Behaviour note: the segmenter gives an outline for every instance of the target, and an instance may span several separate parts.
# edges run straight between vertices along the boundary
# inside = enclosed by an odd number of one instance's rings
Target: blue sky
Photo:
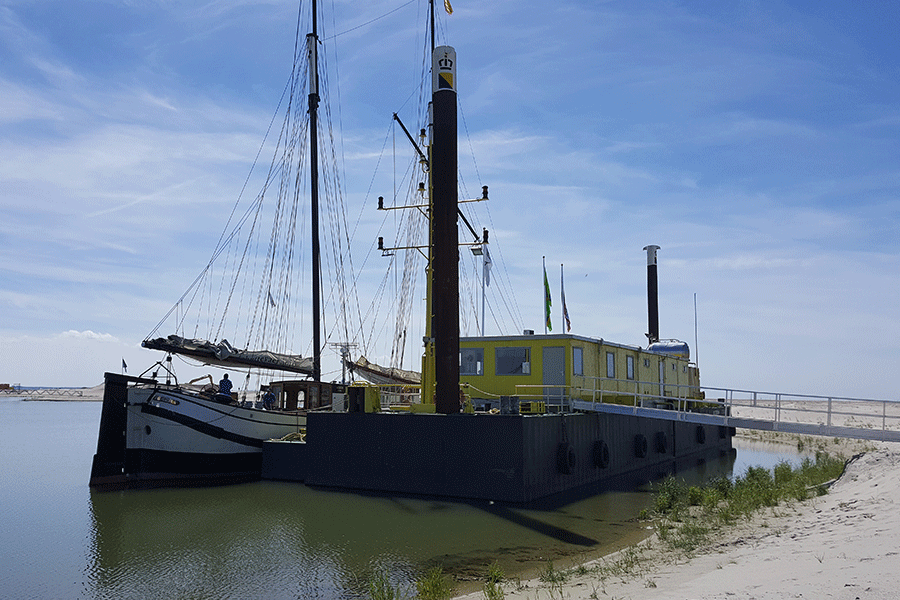
[[[891,3],[799,2],[456,2],[454,14],[440,19],[439,41],[456,47],[459,69],[461,175],[472,196],[489,184],[491,200],[480,225],[490,227],[498,277],[514,290],[520,319],[488,320],[487,334],[542,328],[541,261],[544,255],[555,295],[560,264],[565,262],[567,302],[575,333],[636,345],[646,343],[645,244],[659,244],[660,334],[694,343],[694,293],[697,297],[699,363],[704,385],[742,389],[900,399],[892,382],[900,361],[900,199],[900,66],[896,42],[900,8]],[[126,1],[0,1],[0,381],[28,385],[93,385],[125,359],[133,372],[159,358],[138,346],[206,263],[246,178],[290,72],[298,4],[273,0],[222,3]],[[324,5],[323,34],[340,101],[334,98],[350,217],[366,206],[353,247],[367,266],[360,278],[360,296],[366,304],[379,283],[371,243],[378,232],[371,197],[391,191],[382,153],[393,112],[410,115],[419,74],[424,2],[332,2]]]

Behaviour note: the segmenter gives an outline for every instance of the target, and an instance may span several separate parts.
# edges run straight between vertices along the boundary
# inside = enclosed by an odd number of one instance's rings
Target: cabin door
[[[666,372],[664,359],[659,359],[659,396],[661,397],[665,396],[665,372]]]
[[[565,347],[544,347],[542,350],[542,382],[544,386],[544,399],[548,406],[560,407],[563,403],[565,392],[565,387],[545,387],[548,386],[564,386],[566,382],[565,379]]]

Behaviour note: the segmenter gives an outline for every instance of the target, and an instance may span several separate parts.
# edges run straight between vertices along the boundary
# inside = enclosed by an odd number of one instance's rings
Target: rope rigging
[[[308,301],[302,283],[308,276],[309,255],[304,243],[310,210],[306,202],[309,175],[308,152],[311,119],[303,98],[305,84],[309,77],[309,64],[301,26],[309,10],[303,3],[298,14],[291,73],[262,142],[208,263],[146,339],[152,337],[175,315],[172,331],[183,334],[192,329],[194,338],[218,342],[227,339],[238,349],[260,348],[293,356],[306,328],[304,304]],[[320,120],[319,133],[322,143],[320,207],[330,243],[323,246],[321,262],[331,267],[320,283],[330,291],[323,311],[333,315],[323,322],[326,338],[335,333],[348,340],[362,327],[361,313],[350,308],[358,297],[357,282],[352,263],[344,190],[339,177],[339,158],[330,102],[324,101],[322,106],[325,119]],[[253,180],[258,160],[267,145],[272,147],[272,159],[267,173],[263,175],[259,193],[242,212],[244,193]],[[330,82],[325,49],[319,78],[327,101]],[[269,142],[278,114],[283,115],[277,139]]]
[[[410,368],[403,363],[411,359],[417,371],[420,332],[427,317],[423,304],[425,263],[418,249],[428,244],[429,228],[426,210],[395,211],[390,236],[399,249],[387,262],[387,268],[364,311],[359,288],[380,234],[388,227],[388,214],[365,230],[363,212],[369,210],[378,171],[386,167],[385,155],[397,124],[393,119],[385,136],[357,219],[350,219],[341,175],[343,171],[340,128],[332,124],[341,119],[328,100],[341,78],[332,80],[328,46],[322,42],[320,54],[321,116],[318,122],[319,155],[320,227],[326,241],[321,245],[322,347],[314,350],[309,333],[308,286],[312,261],[305,239],[311,216],[306,197],[309,181],[310,114],[303,95],[310,72],[301,24],[309,10],[303,2],[299,11],[291,72],[260,146],[207,265],[149,335],[148,340],[174,315],[173,332],[217,342],[227,339],[237,349],[261,348],[281,353],[307,356],[342,342],[357,344],[363,353],[388,358],[390,368]],[[522,320],[496,236],[489,245],[493,258],[492,285],[485,290],[491,319],[499,332],[521,330]],[[462,246],[460,250],[460,328],[463,335],[477,335],[481,328],[480,295],[483,275],[481,261]],[[401,136],[400,148],[394,148],[396,165],[392,176],[394,204],[427,204],[427,185],[423,196],[418,185],[428,180],[428,173]],[[418,81],[404,101],[401,109],[415,97],[415,123],[427,123],[430,88],[430,42],[421,27],[422,62],[416,67]],[[490,228],[494,229],[489,202],[459,204],[464,219],[474,224],[485,222],[484,207]],[[356,234],[365,232],[367,249],[357,269],[351,250]],[[476,181],[482,181],[461,103],[460,110]],[[266,173],[254,175],[265,147],[271,146],[272,158]],[[458,178],[460,199],[481,196],[469,194],[462,168]],[[260,191],[250,202],[244,200],[246,189],[260,179]],[[279,115],[281,119],[278,135],[270,142]],[[437,29],[446,38],[446,25],[440,20]],[[343,34],[322,37],[327,42]]]

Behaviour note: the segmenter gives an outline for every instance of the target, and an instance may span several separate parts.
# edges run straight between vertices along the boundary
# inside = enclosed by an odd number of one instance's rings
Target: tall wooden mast
[[[318,163],[317,112],[320,99],[319,95],[317,49],[318,44],[317,29],[317,2],[313,0],[312,5],[312,30],[307,36],[309,58],[309,71],[310,159],[311,229],[312,239],[312,282],[313,338],[313,379],[318,382],[321,378],[320,295],[320,254],[318,200]]]
[[[433,93],[432,97],[433,135],[431,174],[433,188],[432,201],[433,257],[433,326],[435,365],[435,412],[447,414],[459,412],[459,276],[457,156],[457,111],[456,52],[451,46],[441,46],[434,49],[432,68]]]

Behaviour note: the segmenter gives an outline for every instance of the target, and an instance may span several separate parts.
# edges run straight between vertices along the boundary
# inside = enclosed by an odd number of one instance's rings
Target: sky
[[[545,259],[554,298],[553,331],[560,332],[559,269],[565,264],[565,293],[573,333],[634,345],[647,345],[646,244],[659,244],[660,334],[690,343],[705,387],[900,400],[894,381],[900,364],[900,58],[896,41],[900,4],[843,2],[493,1],[452,0],[454,13],[439,15],[438,42],[454,46],[458,60],[460,177],[472,198],[488,184],[491,196],[476,225],[490,228],[493,265],[487,335],[543,331],[542,264]],[[103,371],[138,373],[161,357],[139,346],[205,265],[251,170],[290,73],[298,9],[295,1],[266,0],[221,2],[0,0],[0,382],[34,386],[90,386],[101,382]],[[323,46],[327,46],[349,219],[357,223],[352,248],[360,268],[358,298],[368,305],[380,281],[373,241],[380,232],[373,197],[391,194],[391,147],[398,145],[390,120],[394,111],[415,120],[413,97],[421,74],[423,0],[361,3],[333,0],[322,5]],[[464,333],[473,334],[474,318],[464,317]],[[370,350],[376,360],[389,351],[380,346]]]

